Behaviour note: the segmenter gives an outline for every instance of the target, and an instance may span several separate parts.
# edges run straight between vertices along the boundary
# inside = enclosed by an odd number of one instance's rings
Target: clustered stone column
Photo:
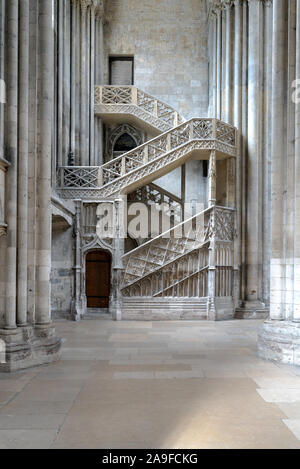
[[[17,277],[18,279],[17,300],[17,322],[18,326],[27,326],[27,267],[28,233],[27,229],[28,217],[28,132],[29,94],[29,0],[25,0],[20,3],[20,22],[19,20],[20,32],[19,77],[19,105],[18,148],[19,154],[18,177],[18,252]]]
[[[241,184],[241,191],[237,193],[237,207],[239,211],[237,229],[239,239],[235,246],[235,258],[242,269],[240,295],[244,309],[256,313],[262,310],[264,301],[270,303],[270,318],[265,323],[259,337],[259,352],[262,357],[278,360],[287,363],[300,364],[300,221],[299,192],[300,170],[299,158],[300,144],[300,95],[299,91],[300,75],[300,0],[231,0],[212,1],[211,29],[217,43],[222,37],[226,39],[220,52],[220,47],[216,42],[212,50],[213,68],[221,71],[221,78],[215,73],[215,83],[211,84],[211,93],[217,93],[210,111],[213,115],[230,117],[233,108],[233,122],[240,132],[240,149],[237,164],[237,176]],[[234,58],[233,103],[228,98],[228,83],[231,79],[226,72],[230,55],[227,50],[230,33],[222,30],[229,25],[228,10],[234,14],[234,36],[232,45]],[[225,64],[225,70],[221,70],[220,60]]]
[[[300,365],[300,295],[299,256],[300,250],[299,183],[300,179],[299,162],[300,110],[299,103],[300,55],[300,2],[296,0],[288,3],[283,0],[273,0],[273,45],[272,68],[272,127],[271,184],[272,203],[271,218],[271,247],[270,258],[271,268],[270,287],[271,291],[270,312],[270,320],[265,323],[259,338],[259,352],[262,357],[281,361],[285,363]]]
[[[268,73],[268,65],[264,48],[265,42],[269,40],[263,35],[264,24],[272,8],[272,2],[263,0],[211,0],[210,5],[210,29],[215,43],[211,50],[211,63],[214,71],[210,94],[214,105],[210,107],[211,117],[216,117],[236,126],[239,131],[239,149],[237,161],[229,160],[227,167],[227,202],[229,206],[235,206],[237,210],[236,219],[236,227],[237,237],[234,250],[235,296],[247,314],[265,314],[265,305],[269,300],[268,284],[269,274],[269,260],[262,255],[269,242],[270,232],[268,216],[265,212],[269,212],[270,208],[263,201],[264,190],[268,190],[268,180],[266,174],[268,170],[270,155],[270,137],[265,129],[266,107],[264,92],[270,85],[267,79]],[[236,192],[232,191],[234,177],[236,181]]]
[[[56,111],[57,117],[57,138],[56,151],[53,155],[53,167],[73,165],[97,165],[102,162],[102,152],[101,123],[94,115],[94,85],[102,83],[101,76],[103,72],[103,21],[104,9],[103,0],[58,0],[56,16],[57,40],[56,50],[58,59],[57,68],[57,82],[55,87],[57,94],[57,107]]]
[[[4,130],[4,141],[1,145],[0,166],[7,170],[6,179],[5,221],[7,225],[7,236],[0,236],[1,264],[0,315],[0,338],[6,342],[6,363],[0,363],[0,370],[10,371],[40,363],[44,363],[57,359],[59,354],[60,343],[51,324],[50,313],[51,228],[51,169],[53,125],[54,57],[53,2],[48,0],[10,0],[1,3],[1,37],[0,50],[1,78],[5,80],[7,89],[6,102],[0,116],[1,126]],[[3,195],[0,193],[0,212],[2,212]],[[2,61],[3,47],[6,51],[6,60]]]
[[[18,0],[12,0],[6,3],[7,25],[7,41],[6,45],[9,52],[6,65],[7,89],[6,119],[7,125],[5,130],[7,158],[10,162],[11,166],[7,175],[7,194],[6,199],[8,228],[7,233],[6,260],[6,280],[5,329],[11,330],[16,329],[16,324],[17,320],[16,316],[17,270],[17,202],[18,146],[18,41],[18,23],[19,19]]]

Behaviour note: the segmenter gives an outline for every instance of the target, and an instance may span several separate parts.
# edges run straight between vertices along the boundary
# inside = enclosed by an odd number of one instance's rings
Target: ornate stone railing
[[[227,268],[232,266],[232,261],[231,248],[234,237],[234,210],[229,208],[214,206],[204,210],[196,215],[147,242],[126,254],[122,257],[124,270],[123,277],[123,288],[131,286],[150,274],[157,272],[168,263],[172,262],[201,247],[208,242],[215,241],[213,263],[215,267]],[[206,266],[202,265],[198,268],[201,269]],[[192,274],[198,273],[193,271]],[[185,277],[180,276],[180,279]]]
[[[82,189],[99,188],[102,184],[102,174],[101,167],[85,166],[66,166],[62,167],[59,167],[57,171],[57,187],[62,188],[75,188]]]
[[[204,211],[179,224],[126,254],[122,257],[124,270],[123,283],[124,286],[132,283],[146,275],[158,269],[167,263],[199,246],[205,241],[210,217],[210,210],[204,210]]]
[[[144,186],[129,194],[128,193],[127,202],[130,203],[137,202],[141,202],[149,206],[149,207],[153,204],[159,205],[163,207],[164,214],[172,219],[173,225],[175,225],[183,221],[184,210],[184,206],[183,202],[180,198],[166,190],[155,184],[151,183]]]
[[[77,189],[81,188],[90,191],[83,195],[90,198],[105,198],[121,192],[129,192],[148,183],[181,164],[191,152],[198,150],[206,151],[215,150],[231,157],[236,156],[236,129],[232,126],[216,119],[202,118],[200,119],[192,119],[136,148],[105,164],[100,168],[97,174],[97,167],[59,167],[58,188],[68,192],[62,193],[62,197],[72,198],[83,197]],[[98,179],[98,188],[95,186]],[[78,173],[78,181],[75,180]]]
[[[208,245],[206,245],[183,254],[177,258],[166,263],[157,270],[148,274],[139,280],[121,290],[124,297],[171,297],[175,298],[190,297],[199,298],[208,296],[208,261],[209,256]]]
[[[162,132],[166,131],[173,127],[175,127],[185,120],[170,106],[139,89],[133,86],[95,86],[95,112],[98,114],[132,114],[138,118],[146,122],[157,129]]]

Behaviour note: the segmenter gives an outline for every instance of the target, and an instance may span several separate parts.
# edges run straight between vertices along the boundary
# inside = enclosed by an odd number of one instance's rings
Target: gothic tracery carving
[[[112,130],[108,132],[107,150],[107,154],[110,159],[113,157],[113,153],[115,144],[119,137],[126,133],[131,136],[136,143],[136,146],[140,146],[143,142],[143,139],[141,133],[136,129],[132,126],[128,124],[121,124]]]

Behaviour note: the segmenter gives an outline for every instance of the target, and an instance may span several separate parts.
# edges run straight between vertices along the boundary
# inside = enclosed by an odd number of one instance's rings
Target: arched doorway
[[[111,258],[110,254],[102,250],[96,250],[89,252],[86,256],[86,289],[87,307],[90,308],[100,309],[109,307],[109,302],[111,278]]]
[[[132,136],[125,132],[121,135],[118,138],[115,142],[113,150],[113,154],[115,158],[116,157],[133,149],[138,145]]]

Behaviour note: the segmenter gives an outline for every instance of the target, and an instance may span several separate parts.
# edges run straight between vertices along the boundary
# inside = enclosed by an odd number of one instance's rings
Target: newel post
[[[215,208],[212,208],[210,215],[209,225],[210,237],[209,254],[208,263],[209,267],[208,268],[208,296],[209,298],[208,317],[209,320],[216,320],[215,298],[216,296],[216,251],[215,228]]]
[[[122,257],[124,254],[124,247],[127,228],[126,213],[126,196],[115,199],[113,212],[114,222],[114,256],[113,263],[112,286],[113,291],[110,308],[111,313],[114,320],[119,321],[122,319],[122,309],[123,299],[121,290],[124,270]]]
[[[82,224],[81,220],[82,212],[82,200],[74,200],[75,206],[75,219],[74,226],[75,248],[75,263],[74,267],[75,279],[75,295],[73,300],[73,304],[72,311],[74,320],[77,321],[81,319],[82,311],[81,299],[82,295],[82,284],[81,280],[82,272],[82,259],[81,254],[82,250],[81,245],[81,240]]]

